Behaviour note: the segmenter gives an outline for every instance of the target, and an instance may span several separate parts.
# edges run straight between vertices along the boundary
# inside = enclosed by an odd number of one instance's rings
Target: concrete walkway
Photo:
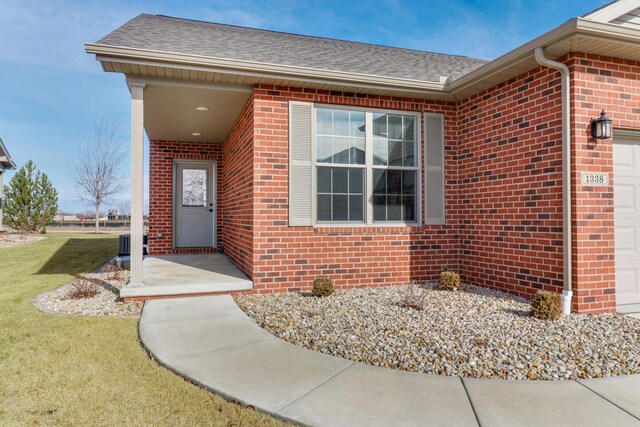
[[[628,376],[605,379],[570,381],[523,381],[468,379],[412,373],[366,365],[304,349],[282,341],[262,329],[241,311],[229,295],[146,301],[139,327],[141,341],[150,353],[164,366],[218,394],[282,418],[306,425],[321,426],[446,426],[640,426],[640,376]]]

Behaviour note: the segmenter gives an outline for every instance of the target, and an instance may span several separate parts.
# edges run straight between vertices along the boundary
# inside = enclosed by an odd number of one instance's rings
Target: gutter
[[[411,92],[420,92],[430,94],[443,94],[445,86],[445,81],[434,82],[392,77],[376,76],[365,74],[277,64],[222,58],[210,57],[192,54],[184,54],[145,49],[115,46],[92,43],[85,43],[85,51],[90,54],[95,54],[98,61],[110,61],[151,66],[177,66],[181,68],[234,74],[282,79],[292,79],[311,82],[340,84],[346,86],[358,86],[374,88],[384,87]]]
[[[545,57],[542,45],[535,48],[535,60],[542,66],[548,67],[559,71],[561,75],[562,109],[561,108],[562,122],[562,171],[563,175],[562,179],[563,221],[563,277],[562,308],[564,316],[571,314],[572,290],[572,255],[571,186],[571,161],[570,143],[571,139],[569,122],[570,118],[570,78],[569,69],[565,64],[551,60]]]

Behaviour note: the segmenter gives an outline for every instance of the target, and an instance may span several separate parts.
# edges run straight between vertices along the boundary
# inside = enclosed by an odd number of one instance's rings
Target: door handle
[[[213,212],[213,209],[209,209],[209,212]]]

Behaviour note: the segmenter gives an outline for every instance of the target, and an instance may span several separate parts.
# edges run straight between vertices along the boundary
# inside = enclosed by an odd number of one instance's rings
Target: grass
[[[138,343],[137,319],[56,316],[40,312],[31,305],[31,299],[38,294],[58,287],[73,279],[73,274],[90,272],[114,255],[117,249],[117,238],[113,235],[49,235],[47,240],[20,247],[0,249],[0,425],[200,425],[233,426],[284,425],[279,421],[246,407],[226,401],[220,397],[189,383],[153,362]]]

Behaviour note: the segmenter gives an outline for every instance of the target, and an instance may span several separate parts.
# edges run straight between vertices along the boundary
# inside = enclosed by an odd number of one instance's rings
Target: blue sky
[[[128,138],[130,99],[122,74],[104,73],[93,57],[84,53],[83,43],[95,41],[139,13],[152,13],[274,30],[469,56],[486,59],[493,59],[577,16],[604,5],[606,0],[519,1],[515,0],[473,1],[454,0],[437,2],[392,0],[374,1],[305,1],[297,0],[263,1],[240,0],[180,1],[108,1],[2,0],[0,7],[0,135],[19,167],[31,158],[40,169],[47,173],[60,193],[60,208],[65,211],[83,211],[88,208],[78,200],[78,195],[69,181],[67,166],[70,158],[93,138],[94,125],[103,117],[123,120],[122,137]],[[129,196],[124,192],[113,200],[113,205]],[[128,170],[128,152],[122,166]]]

